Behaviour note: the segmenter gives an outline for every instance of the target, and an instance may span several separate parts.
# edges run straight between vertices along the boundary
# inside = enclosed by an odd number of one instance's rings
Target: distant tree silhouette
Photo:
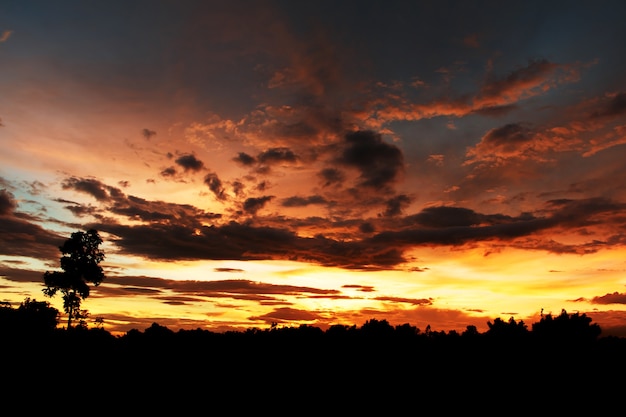
[[[395,326],[395,332],[396,336],[402,339],[409,339],[414,337],[420,334],[420,329],[407,323],[403,323],[405,324]]]
[[[87,310],[80,310],[81,302],[88,297],[90,293],[89,283],[98,286],[105,278],[102,268],[99,264],[105,257],[104,253],[99,247],[103,241],[96,230],[91,229],[86,232],[74,232],[68,240],[59,248],[62,253],[60,260],[61,271],[45,271],[44,276],[44,282],[47,287],[42,290],[46,296],[53,297],[59,290],[62,294],[64,310],[68,315],[67,329],[71,329],[72,319],[85,319]]]
[[[357,332],[357,325],[351,325],[336,324],[329,326],[325,333],[330,336],[339,337],[346,337]]]
[[[175,332],[165,326],[160,325],[154,321],[150,327],[146,328],[144,332],[146,336],[156,339],[169,337],[171,338]]]
[[[34,299],[26,298],[24,302],[21,303],[17,310],[18,316],[21,322],[26,328],[30,328],[36,331],[47,331],[55,329],[58,323],[59,311],[55,308],[50,306],[50,303],[45,301],[37,301]]]
[[[475,325],[468,325],[467,324],[466,329],[461,335],[464,337],[476,337],[480,335]]]
[[[0,306],[0,331],[3,333],[8,333],[24,335],[33,334],[31,335],[48,333],[54,330],[58,323],[59,311],[55,308],[50,306],[49,302],[38,301],[26,298],[17,309],[13,309],[10,303],[3,303]]]
[[[592,324],[592,319],[584,314],[575,313],[569,315],[564,308],[558,317],[553,318],[551,314],[542,315],[540,321],[532,325],[532,333],[539,338],[544,339],[567,341],[591,341],[597,339],[601,333],[601,329],[599,325],[595,323]]]
[[[519,339],[528,335],[528,329],[526,325],[523,321],[516,322],[512,316],[507,323],[500,318],[496,318],[492,324],[491,320],[487,323],[489,328],[486,333],[489,336],[504,340]]]
[[[365,322],[360,329],[363,334],[367,336],[374,337],[386,337],[392,335],[394,332],[394,327],[389,324],[387,320],[370,319]]]

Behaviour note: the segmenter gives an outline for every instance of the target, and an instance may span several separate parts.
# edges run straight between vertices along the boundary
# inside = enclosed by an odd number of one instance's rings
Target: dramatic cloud
[[[504,78],[498,79],[494,77],[490,77],[482,87],[477,97],[474,101],[474,108],[490,108],[510,104],[545,92],[560,83],[575,81],[578,77],[576,68],[572,66],[555,64],[544,59],[539,60],[530,60],[527,66],[518,69],[512,72]]]
[[[27,216],[16,213],[6,213],[0,216],[0,255],[28,257],[36,259],[40,259],[51,262],[60,255],[58,248],[63,241],[63,237],[40,226],[34,223],[34,219]]]
[[[275,197],[271,196],[264,196],[257,198],[253,197],[246,199],[243,205],[243,210],[248,213],[255,214],[262,208],[270,201]]]
[[[117,235],[116,243],[133,253],[156,259],[231,259],[244,260],[269,258],[274,259],[297,259],[351,269],[392,269],[407,262],[404,252],[420,245],[462,245],[470,243],[508,241],[514,246],[557,253],[590,253],[599,249],[603,243],[597,239],[573,245],[540,237],[544,231],[566,229],[574,231],[594,226],[606,227],[606,239],[620,245],[626,244],[626,239],[610,231],[615,227],[626,227],[626,219],[621,214],[626,208],[626,204],[602,198],[549,200],[536,214],[524,213],[518,216],[499,214],[482,214],[468,208],[447,206],[426,207],[418,213],[399,218],[402,207],[406,207],[412,200],[406,195],[398,195],[388,200],[385,217],[398,217],[397,229],[383,231],[361,240],[342,241],[319,235],[314,238],[301,237],[287,228],[254,227],[232,221],[219,225],[222,216],[202,211],[192,206],[146,200],[133,196],[127,196],[117,188],[108,186],[93,179],[70,178],[64,182],[66,187],[72,186],[77,190],[91,195],[98,201],[105,204],[108,211],[127,218],[147,222],[145,227],[126,227],[108,222],[91,225],[97,228]],[[313,204],[328,204],[319,194],[307,197],[295,196],[282,200],[281,205],[287,207],[303,207]],[[274,196],[246,198],[242,207],[244,212],[256,216]],[[354,226],[363,233],[370,234],[377,230],[372,222],[360,222]],[[97,217],[99,212],[92,207],[85,207],[82,214],[90,214]],[[332,225],[326,222],[326,232],[330,237]],[[75,205],[67,208],[76,212],[83,206]],[[518,239],[535,236],[531,247],[529,241]],[[214,224],[210,227],[202,225],[202,221],[210,221]],[[264,222],[271,222],[271,217],[263,217]],[[150,242],[160,242],[157,247]]]
[[[283,199],[282,206],[287,207],[304,207],[310,205],[320,205],[327,204],[325,198],[319,195],[312,195],[314,196],[304,197],[294,196],[287,198]]]
[[[191,154],[182,155],[174,161],[183,168],[185,172],[191,171],[193,172],[197,172],[203,169],[204,165],[202,161],[198,160],[195,155]]]
[[[343,172],[335,168],[325,168],[318,173],[318,175],[321,179],[324,186],[329,186],[335,184],[341,184],[346,178]]]
[[[383,100],[379,99],[378,103],[372,107],[372,112],[366,121],[376,127],[397,120],[419,120],[442,116],[462,117],[471,114],[483,114],[491,116],[503,115],[515,108],[516,103],[538,95],[546,94],[550,90],[564,84],[578,81],[581,69],[586,66],[578,63],[570,64],[558,64],[542,59],[540,60],[530,60],[527,65],[511,72],[506,77],[500,78],[492,73],[488,73],[485,81],[476,93],[472,96],[464,95],[456,98],[444,97],[438,98],[425,103],[413,102],[405,97],[400,97],[396,94],[390,94]],[[448,74],[450,70],[440,70]]]
[[[241,298],[246,295],[304,295],[308,296],[315,295],[334,295],[340,293],[336,290],[328,290],[309,287],[290,285],[276,285],[241,279],[218,280],[197,282],[198,281],[170,280],[147,277],[126,277],[114,277],[107,283],[111,283],[139,288],[145,288],[167,290],[175,290],[177,293],[195,296],[225,298],[223,297]]]
[[[96,15],[60,4],[5,9],[11,30],[0,29],[3,75],[0,80],[3,151],[0,155],[0,271],[7,301],[32,294],[35,272],[58,265],[58,245],[73,231],[92,227],[103,233],[109,254],[105,268],[110,281],[93,293],[98,307],[115,326],[159,323],[227,330],[249,325],[352,322],[371,316],[459,328],[465,320],[485,326],[487,314],[516,313],[528,320],[537,317],[541,308],[596,311],[614,330],[623,325],[621,274],[626,246],[626,101],[623,46],[626,6],[615,1],[598,7],[573,3],[508,3],[503,6],[468,7],[465,3],[380,2],[334,3],[331,10],[318,2],[281,3],[170,4],[151,8],[101,7]],[[138,312],[119,311],[116,296],[137,302],[150,317],[131,317]],[[91,30],[80,30],[75,22],[84,22]],[[222,280],[226,272],[241,280]]]
[[[384,216],[391,217],[396,216],[402,214],[403,209],[409,205],[412,201],[410,197],[406,195],[398,195],[390,199],[386,203],[387,207],[384,213],[383,212]]]
[[[528,144],[532,142],[533,137],[530,130],[518,124],[509,124],[502,127],[490,130],[481,140],[480,142],[469,155],[478,154],[484,157],[487,155],[494,155],[493,158],[506,158],[512,156],[518,156],[524,154],[524,151],[528,149]]]
[[[241,164],[241,165],[248,166],[254,165],[256,162],[255,158],[249,155],[244,152],[240,152],[237,157],[233,158],[233,160]]]
[[[286,307],[275,309],[274,311],[261,316],[253,316],[249,318],[255,320],[259,319],[271,324],[274,323],[288,323],[294,321],[314,321],[323,317],[322,315],[311,313],[310,311],[302,310]]]
[[[592,118],[600,118],[615,117],[619,116],[626,115],[626,93],[622,92],[614,95],[610,98],[608,102],[602,104],[602,105],[599,109],[594,111],[590,116]]]
[[[284,162],[291,163],[297,162],[298,158],[293,151],[287,148],[271,148],[261,153],[257,156],[257,160],[261,163],[266,164],[272,164]]]
[[[17,204],[13,195],[13,194],[4,189],[0,190],[0,215],[7,215],[12,213],[17,206]]]
[[[615,292],[613,293],[595,297],[590,301],[595,304],[626,304],[626,293],[622,293]]]
[[[69,177],[63,181],[62,185],[63,189],[72,189],[76,191],[83,192],[90,195],[99,201],[106,201],[110,199],[112,195],[117,193],[117,191],[111,187],[103,184],[98,180],[91,178],[83,178]]]
[[[95,179],[85,179],[72,177],[63,181],[63,187],[88,194],[93,197],[104,206],[97,210],[93,207],[67,206],[73,212],[89,213],[100,217],[100,213],[109,212],[134,220],[159,223],[165,222],[175,224],[177,223],[198,226],[203,220],[219,218],[219,214],[208,213],[187,204],[179,204],[160,201],[151,201],[131,195],[127,195],[118,188],[106,185]]]
[[[222,200],[226,199],[225,191],[221,181],[216,173],[208,173],[204,178],[204,182],[215,196],[218,200]]]
[[[382,190],[391,185],[397,180],[402,171],[404,166],[403,155],[401,150],[395,146],[384,142],[380,134],[370,131],[359,131],[350,133],[345,136],[345,147],[336,161],[343,165],[356,168],[360,173],[361,180],[359,186]]]
[[[175,177],[177,174],[177,172],[175,168],[173,167],[170,167],[163,169],[160,174],[161,176],[166,177]]]
[[[50,259],[55,252],[55,247],[49,245],[58,245],[59,237],[53,233],[33,223],[38,219],[17,211],[18,205],[14,195],[5,189],[0,190],[0,191],[0,255],[25,256],[39,257]]]

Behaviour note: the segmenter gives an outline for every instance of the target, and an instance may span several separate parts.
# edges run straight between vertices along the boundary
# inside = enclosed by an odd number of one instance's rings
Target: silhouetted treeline
[[[496,319],[488,322],[488,330],[480,333],[475,326],[467,326],[464,331],[435,331],[428,326],[424,331],[409,324],[393,326],[385,320],[370,319],[361,326],[336,324],[324,330],[314,326],[280,327],[275,324],[266,329],[252,328],[241,331],[214,332],[202,329],[174,331],[155,322],[143,331],[133,329],[120,336],[114,336],[103,328],[87,328],[85,322],[68,330],[58,327],[59,312],[48,303],[27,299],[18,307],[13,309],[9,304],[0,305],[0,334],[4,335],[5,347],[29,345],[29,341],[47,341],[49,350],[58,345],[60,355],[68,344],[75,346],[82,345],[88,349],[109,354],[124,352],[172,352],[183,351],[187,354],[200,354],[207,351],[224,349],[224,353],[253,347],[259,351],[267,350],[273,356],[280,358],[279,351],[287,357],[295,351],[302,352],[314,351],[317,356],[324,356],[329,351],[338,354],[356,350],[385,352],[392,350],[399,354],[408,355],[420,351],[436,357],[455,350],[457,356],[469,353],[476,354],[503,352],[531,355],[535,353],[550,354],[547,349],[577,350],[584,349],[622,350],[626,345],[626,339],[611,336],[601,337],[601,327],[585,314],[561,312],[557,317],[545,313],[539,321],[529,326],[522,321]]]
[[[521,321],[496,319],[487,323],[488,330],[481,333],[472,325],[461,332],[420,329],[408,324],[393,326],[385,320],[370,319],[362,325],[333,325],[325,330],[312,326],[253,328],[242,331],[217,332],[201,329],[175,331],[155,323],[143,330],[134,329],[117,337],[102,328],[87,328],[84,323],[68,330],[58,327],[58,312],[46,303],[27,300],[16,309],[8,305],[0,306],[1,357],[12,366],[11,388],[43,389],[47,396],[60,398],[73,391],[92,390],[82,394],[97,397],[108,391],[114,397],[124,396],[133,399],[136,411],[163,411],[161,404],[172,404],[192,410],[200,397],[227,404],[234,415],[250,406],[299,414],[291,408],[296,398],[299,411],[338,412],[337,407],[349,407],[346,412],[377,412],[387,415],[398,415],[423,400],[442,414],[461,412],[478,407],[474,402],[488,402],[482,406],[499,415],[508,415],[531,402],[527,410],[540,415],[549,400],[561,413],[583,403],[588,406],[620,386],[611,381],[626,370],[626,338],[602,336],[600,327],[584,314],[562,312],[556,317],[548,314],[530,326]],[[82,402],[106,404],[101,398],[89,400],[81,397]],[[553,389],[566,389],[566,394],[553,393]],[[278,395],[277,404],[266,403]],[[327,403],[321,400],[328,397],[335,399]]]

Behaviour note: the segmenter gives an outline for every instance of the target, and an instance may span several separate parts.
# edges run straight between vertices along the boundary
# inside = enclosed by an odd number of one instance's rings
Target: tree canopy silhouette
[[[13,334],[18,333],[22,334],[33,333],[41,333],[53,331],[56,327],[58,323],[58,317],[59,311],[47,302],[26,298],[17,309],[12,309],[9,303],[0,303],[0,332],[7,334]]]
[[[580,314],[577,312],[573,314],[568,314],[564,308],[559,316],[553,318],[551,314],[543,314],[540,321],[532,325],[532,330],[534,334],[545,339],[556,339],[568,341],[575,340],[594,340],[598,338],[602,331],[600,327],[597,323],[592,323],[592,319],[584,313]]]
[[[47,287],[42,290],[46,296],[53,297],[59,290],[62,294],[64,311],[68,314],[67,329],[71,328],[73,318],[80,319],[85,317],[85,312],[80,310],[82,301],[88,297],[90,293],[89,283],[98,286],[105,278],[102,267],[98,264],[105,258],[104,252],[99,248],[103,241],[96,230],[91,229],[86,232],[74,232],[68,240],[59,248],[62,253],[60,260],[61,271],[45,271],[44,276],[44,282]]]

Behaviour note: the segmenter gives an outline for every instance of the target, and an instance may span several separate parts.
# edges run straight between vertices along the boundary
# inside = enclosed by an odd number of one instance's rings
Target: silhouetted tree
[[[21,303],[17,310],[20,321],[23,325],[36,331],[46,331],[55,329],[58,323],[59,311],[55,308],[50,306],[50,302],[31,300],[30,298],[26,298],[24,302]]]
[[[74,232],[68,240],[59,248],[62,253],[60,263],[62,271],[46,271],[43,276],[46,287],[42,290],[46,296],[53,297],[59,290],[62,294],[64,310],[68,315],[67,329],[71,329],[72,318],[81,319],[86,318],[86,311],[80,309],[81,302],[89,296],[90,290],[88,283],[98,286],[105,278],[102,268],[99,264],[105,257],[104,253],[99,247],[103,241],[96,230],[92,229],[85,232]]]
[[[491,320],[487,323],[489,328],[486,333],[488,336],[497,338],[503,340],[519,339],[528,335],[528,330],[526,324],[522,321],[516,322],[512,316],[507,323],[500,318],[496,318],[492,324]]]
[[[395,328],[395,332],[398,337],[404,338],[408,338],[417,336],[420,332],[420,329],[407,323],[405,323],[401,325],[397,325]]]
[[[156,339],[163,338],[161,339],[168,338],[172,338],[175,333],[174,331],[170,329],[155,322],[153,322],[150,327],[145,329],[144,334],[148,337]]]
[[[362,326],[360,330],[363,335],[379,338],[388,337],[394,333],[394,328],[389,324],[387,320],[370,319],[365,322]]]
[[[24,335],[40,335],[54,330],[58,323],[59,311],[47,302],[33,300],[26,298],[17,309],[13,309],[10,303],[3,303],[0,307],[0,332]]]
[[[476,337],[480,335],[475,325],[467,325],[465,331],[463,331],[462,336],[465,337],[471,338],[472,337]]]
[[[592,319],[584,314],[575,313],[570,315],[563,309],[558,317],[553,318],[551,314],[542,315],[540,321],[532,325],[533,334],[540,338],[565,341],[591,341],[596,339],[601,333],[601,327],[597,324],[592,324]]]

